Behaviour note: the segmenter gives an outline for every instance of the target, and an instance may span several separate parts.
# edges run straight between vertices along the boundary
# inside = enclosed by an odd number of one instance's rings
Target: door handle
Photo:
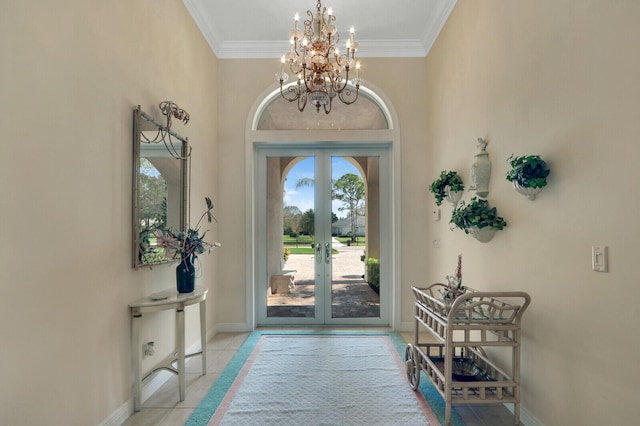
[[[331,243],[327,242],[325,245],[325,263],[328,264],[330,263],[331,259]]]

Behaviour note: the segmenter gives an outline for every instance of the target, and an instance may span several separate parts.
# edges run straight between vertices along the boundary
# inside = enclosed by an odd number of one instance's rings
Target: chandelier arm
[[[330,96],[329,99],[328,107],[327,109],[327,104],[324,104],[323,106],[325,114],[329,114],[331,111],[332,103],[332,99]]]
[[[340,92],[344,91],[347,86],[348,82],[348,70],[344,79],[340,78],[338,78],[332,79],[331,84],[332,82],[331,87],[333,91],[337,93],[342,93]],[[338,85],[340,81],[344,81],[344,84]]]
[[[312,71],[309,69],[305,68],[303,68],[303,76],[302,80],[303,80],[306,91],[308,93],[312,91],[311,87],[308,84],[310,78],[307,77],[306,71]]]
[[[307,95],[305,94],[298,96],[298,108],[300,112],[303,112],[306,106],[307,102]]]
[[[330,55],[332,50],[335,49],[335,43],[332,43],[332,37],[329,33],[329,35],[327,35],[327,39],[326,48],[324,52],[324,56],[328,59]]]
[[[313,34],[312,24],[313,22],[314,16],[312,11],[311,10],[307,10],[307,15],[311,18],[309,19],[304,21],[304,25],[305,29],[304,34],[309,40]]]
[[[351,96],[353,92],[353,90],[349,89],[344,90],[338,93],[338,96],[341,102],[347,105],[350,105],[354,103],[358,99],[359,91],[359,85],[356,85],[355,95],[354,99],[350,101],[345,98],[345,96]]]
[[[291,61],[290,64],[290,70],[293,74],[297,75],[298,74],[303,70],[302,67],[301,67],[294,69],[294,61]]]
[[[281,91],[281,96],[285,99],[290,102],[292,102],[300,98],[300,88],[298,87],[291,86],[287,87],[286,92],[290,94],[289,98],[287,95],[286,95],[281,81],[280,93]]]

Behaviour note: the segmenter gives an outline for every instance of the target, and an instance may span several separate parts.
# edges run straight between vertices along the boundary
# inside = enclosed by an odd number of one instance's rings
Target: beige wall
[[[145,294],[174,286],[174,266],[162,266],[134,271],[131,267],[131,208],[132,112],[135,104],[159,118],[158,102],[171,99],[192,114],[190,123],[177,131],[188,137],[193,148],[193,219],[204,209],[204,195],[210,195],[218,207],[216,158],[217,144],[217,61],[180,1],[128,1],[92,2],[65,0],[53,2],[3,1],[0,6],[0,122],[3,154],[0,158],[1,209],[0,347],[0,425],[96,425],[120,410],[125,416],[131,400],[130,329],[127,304]],[[174,332],[170,313],[147,317],[143,339],[157,341],[156,362],[168,352]],[[202,282],[214,288],[215,255],[204,258]],[[197,340],[197,311],[188,312],[188,347]]]
[[[449,231],[450,206],[442,206],[443,221],[429,220],[428,237],[442,240],[442,249],[426,247],[431,266],[425,277],[431,282],[453,272],[457,253],[464,253],[463,270],[465,284],[484,289],[519,289],[531,293],[533,303],[524,318],[522,396],[525,409],[545,425],[637,424],[636,408],[640,370],[633,365],[640,344],[636,336],[640,321],[635,308],[640,295],[634,265],[640,233],[636,220],[640,203],[637,194],[640,122],[637,117],[640,110],[640,57],[638,53],[640,3],[633,1],[483,1],[459,0],[428,58],[427,75],[429,172],[421,178],[431,182],[442,169],[457,169],[468,185],[477,136],[486,138],[493,167],[489,198],[509,224],[488,244],[480,244],[460,231]],[[540,154],[551,166],[549,185],[533,203],[515,192],[504,178],[510,154]],[[591,270],[591,245],[609,245],[610,273],[598,273]]]
[[[402,327],[412,325],[410,284],[437,282],[454,271],[457,253],[464,253],[464,283],[483,289],[522,289],[532,294],[533,304],[525,316],[523,351],[523,401],[528,419],[548,425],[632,424],[638,372],[633,359],[640,346],[634,332],[640,324],[633,305],[640,293],[630,266],[637,251],[633,244],[640,236],[634,221],[639,204],[635,191],[638,125],[640,64],[637,53],[639,4],[634,1],[459,1],[428,59],[364,59],[362,76],[383,91],[398,112],[401,128],[401,221]],[[246,327],[246,266],[248,259],[245,225],[249,194],[245,194],[245,122],[254,102],[272,85],[278,60],[216,60],[180,2],[119,1],[102,4],[65,0],[48,5],[4,1],[0,7],[0,128],[3,136],[1,216],[2,249],[0,330],[3,346],[0,367],[0,424],[98,424],[130,402],[129,324],[127,303],[148,293],[173,286],[173,267],[134,271],[130,268],[131,112],[136,103],[152,114],[160,100],[173,100],[190,112],[193,120],[182,131],[194,147],[192,217],[198,217],[204,195],[213,197],[220,226],[213,227],[213,236],[225,246],[213,256],[203,258],[203,283],[210,287],[210,326]],[[442,206],[442,221],[434,222],[435,203],[426,188],[442,169],[458,169],[467,183],[477,137],[485,137],[494,167],[489,198],[509,223],[489,244],[481,244],[447,225],[450,207]],[[509,154],[541,154],[553,168],[549,185],[534,203],[514,192],[503,178]],[[168,351],[167,330],[172,330],[171,315],[158,314],[145,322],[145,339],[160,342],[159,353]],[[590,248],[597,243],[610,246],[610,273],[590,271]],[[189,313],[188,345],[196,341],[195,311]],[[441,249],[432,248],[432,239],[441,239]]]

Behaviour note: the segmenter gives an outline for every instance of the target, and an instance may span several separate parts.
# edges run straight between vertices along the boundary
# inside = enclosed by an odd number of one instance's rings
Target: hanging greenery
[[[511,155],[508,160],[511,168],[506,175],[506,179],[511,182],[517,182],[521,187],[528,188],[544,188],[547,184],[547,178],[550,172],[550,170],[544,160],[541,159],[539,155],[533,155],[519,156],[515,157]]]
[[[467,234],[471,233],[471,228],[476,227],[479,229],[489,227],[495,230],[501,230],[508,225],[505,220],[497,214],[497,209],[494,207],[490,208],[487,200],[472,197],[467,205],[463,200],[458,207],[453,210],[450,222]]]
[[[456,171],[441,171],[439,178],[432,182],[428,189],[434,194],[436,201],[436,205],[440,206],[447,195],[447,186],[451,192],[456,192],[463,191],[464,189],[463,181]]]

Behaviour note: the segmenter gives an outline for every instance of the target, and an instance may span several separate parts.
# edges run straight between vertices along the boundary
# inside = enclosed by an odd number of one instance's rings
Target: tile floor
[[[199,356],[192,357],[187,361],[185,382],[186,386],[186,392],[185,401],[179,402],[177,376],[174,376],[144,402],[141,411],[133,414],[122,426],[172,426],[183,425],[204,396],[247,337],[249,333],[219,333],[208,343],[206,351],[207,361],[207,375],[201,376],[200,371],[201,365]],[[480,406],[464,405],[456,405],[455,408],[462,418],[467,426],[502,426],[513,425],[513,416],[503,405]],[[413,333],[400,333],[406,341],[413,341]],[[369,328],[357,330],[372,330]]]

